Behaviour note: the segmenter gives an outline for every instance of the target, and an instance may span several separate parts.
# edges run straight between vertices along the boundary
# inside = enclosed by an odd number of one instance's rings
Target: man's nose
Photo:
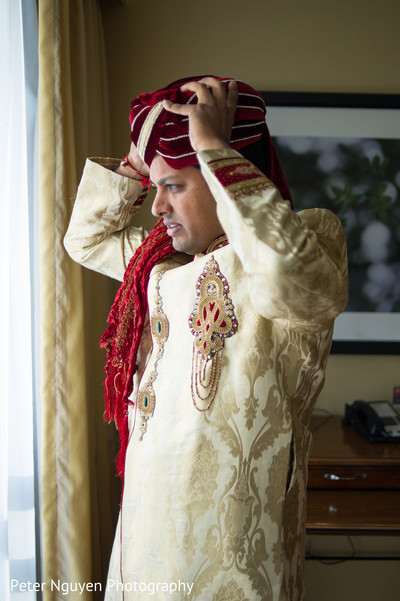
[[[154,216],[159,217],[170,212],[171,208],[165,193],[162,189],[158,188],[153,202],[151,211]]]

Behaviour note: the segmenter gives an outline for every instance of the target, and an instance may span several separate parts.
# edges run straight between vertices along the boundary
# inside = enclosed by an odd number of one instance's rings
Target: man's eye
[[[167,187],[170,191],[175,191],[178,187],[179,189],[179,185],[177,184],[168,184]]]

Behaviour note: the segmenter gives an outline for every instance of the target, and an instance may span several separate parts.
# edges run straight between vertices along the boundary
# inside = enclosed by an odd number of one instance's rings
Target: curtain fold
[[[41,326],[42,462],[42,514],[44,600],[65,599],[67,590],[70,600],[101,599],[112,532],[117,493],[112,481],[112,436],[104,425],[100,426],[102,418],[102,356],[97,346],[97,339],[105,322],[105,314],[115,289],[104,277],[81,273],[82,269],[68,258],[63,247],[63,240],[85,156],[107,154],[109,144],[108,107],[103,38],[98,0],[39,0],[39,197]]]

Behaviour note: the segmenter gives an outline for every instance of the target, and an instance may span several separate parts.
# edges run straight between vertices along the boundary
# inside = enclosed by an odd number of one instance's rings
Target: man
[[[113,160],[86,164],[65,244],[72,257],[91,268],[122,280],[101,344],[107,349],[106,384],[106,415],[117,423],[121,440],[118,469],[124,480],[122,504],[110,566],[107,600],[145,600],[154,588],[157,599],[190,599],[198,601],[295,601],[303,599],[304,526],[307,460],[310,445],[309,418],[323,384],[334,319],[347,302],[347,267],[344,235],[338,219],[329,211],[316,209],[293,213],[288,189],[265,124],[265,107],[260,94],[242,82],[209,77],[177,82],[152,94],[141,95],[132,103],[131,122],[132,147],[125,161],[113,171]],[[156,190],[152,211],[160,219],[148,236],[131,224],[131,217],[146,197],[148,180]],[[265,174],[241,154],[261,146]]]

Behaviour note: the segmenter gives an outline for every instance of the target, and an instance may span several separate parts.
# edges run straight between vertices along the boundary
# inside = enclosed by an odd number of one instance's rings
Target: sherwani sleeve
[[[230,243],[241,262],[245,271],[252,301],[256,310],[266,318],[287,320],[294,328],[317,330],[326,329],[347,304],[348,285],[346,244],[343,229],[339,220],[332,212],[324,209],[309,209],[295,213],[289,203],[283,199],[274,184],[251,163],[234,150],[226,149],[200,152],[198,155],[203,174],[216,200],[218,216]]]
[[[145,230],[131,224],[134,215],[143,202],[143,187],[139,181],[116,174],[112,169],[107,168],[108,164],[118,163],[117,159],[87,159],[77,193],[68,229],[64,239],[64,245],[71,258],[86,267],[118,280],[122,281],[125,270],[133,254],[147,235]]]

